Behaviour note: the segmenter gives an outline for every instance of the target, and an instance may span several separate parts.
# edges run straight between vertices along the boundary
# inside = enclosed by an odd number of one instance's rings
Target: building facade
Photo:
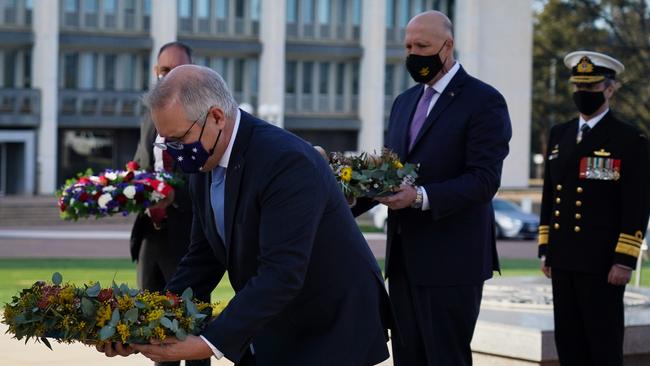
[[[530,88],[532,57],[532,0],[0,0],[0,194],[50,194],[68,178],[87,168],[120,167],[132,157],[139,135],[138,124],[144,111],[139,98],[153,82],[152,69],[159,47],[176,39],[187,43],[195,50],[193,62],[213,68],[225,78],[238,101],[255,114],[329,150],[370,151],[381,148],[392,99],[413,84],[404,67],[403,35],[408,19],[422,11],[433,8],[447,13],[455,24],[457,58],[470,73],[496,86],[508,99],[514,131],[511,153],[504,170],[504,186],[521,187],[527,186],[530,130]]]

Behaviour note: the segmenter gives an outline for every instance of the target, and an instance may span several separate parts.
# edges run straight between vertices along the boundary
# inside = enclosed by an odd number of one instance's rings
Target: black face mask
[[[605,103],[605,99],[603,91],[596,91],[596,92],[581,90],[579,90],[573,93],[573,99],[576,106],[580,113],[586,116],[590,116],[594,113]]]
[[[415,82],[422,83],[427,83],[433,79],[443,68],[444,64],[440,57],[440,53],[447,42],[445,41],[439,51],[435,54],[426,56],[409,54],[406,59],[406,68]]]

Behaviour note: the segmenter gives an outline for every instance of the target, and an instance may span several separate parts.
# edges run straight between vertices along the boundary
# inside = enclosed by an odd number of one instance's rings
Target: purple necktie
[[[432,87],[426,87],[426,88],[418,103],[410,125],[409,132],[409,150],[411,150],[420,130],[424,123],[427,117],[429,105],[432,99],[436,92]]]

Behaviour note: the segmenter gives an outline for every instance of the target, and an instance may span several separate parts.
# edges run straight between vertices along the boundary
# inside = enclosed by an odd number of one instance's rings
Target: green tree
[[[570,52],[577,50],[589,50],[606,53],[618,59],[625,64],[626,70],[618,79],[622,84],[612,102],[612,108],[621,119],[636,125],[647,134],[650,130],[650,86],[648,79],[650,60],[650,11],[646,0],[536,0],[539,11],[535,16],[533,59],[533,119],[531,148],[533,153],[545,153],[548,133],[553,124],[565,122],[578,116],[571,98],[571,92],[568,80],[571,71],[563,65],[563,57]]]

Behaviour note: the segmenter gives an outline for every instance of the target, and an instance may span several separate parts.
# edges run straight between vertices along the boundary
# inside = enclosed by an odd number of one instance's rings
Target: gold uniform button
[[[556,186],[556,190],[559,191],[563,190],[562,189],[562,185],[557,184],[559,185]]]
[[[560,215],[560,211],[556,210],[554,213],[555,217],[559,217]]]
[[[580,220],[582,218],[581,214],[577,213],[575,215],[575,219]]]
[[[555,223],[553,227],[554,227],[554,229],[558,230],[560,227],[561,226],[557,223]]]
[[[579,226],[575,226],[574,229],[575,232],[577,233],[581,231],[581,228]]]
[[[555,204],[560,204],[561,202],[561,200],[558,196],[555,201],[557,203]]]
[[[582,206],[582,202],[580,201],[576,201],[575,204],[577,207],[581,207]]]
[[[577,193],[581,193],[583,192],[583,188],[581,187],[577,187],[576,191]]]

